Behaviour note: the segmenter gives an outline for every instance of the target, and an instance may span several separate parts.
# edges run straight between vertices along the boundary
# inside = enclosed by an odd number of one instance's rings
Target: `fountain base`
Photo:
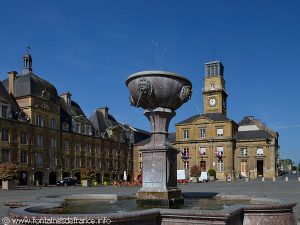
[[[155,191],[140,190],[137,194],[137,201],[136,199],[137,204],[141,206],[162,207],[167,207],[167,208],[178,205],[182,205],[184,204],[184,200],[180,189],[176,188],[172,189],[160,191],[155,190]]]

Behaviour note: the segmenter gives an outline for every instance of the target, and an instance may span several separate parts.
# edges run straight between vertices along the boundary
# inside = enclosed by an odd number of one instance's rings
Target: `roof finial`
[[[23,75],[28,73],[31,72],[32,72],[32,58],[30,54],[29,53],[29,49],[31,49],[30,46],[27,46],[25,55],[23,57]]]

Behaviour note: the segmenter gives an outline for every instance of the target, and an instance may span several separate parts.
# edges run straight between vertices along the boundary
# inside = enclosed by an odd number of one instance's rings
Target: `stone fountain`
[[[168,138],[168,129],[170,121],[175,115],[175,110],[191,98],[192,88],[191,82],[186,78],[174,73],[162,71],[143,71],[130,75],[126,81],[130,94],[130,101],[133,106],[137,107],[141,107],[145,110],[144,113],[150,122],[151,126],[151,139],[150,143],[146,144],[141,151],[143,156],[143,166],[142,170],[143,180],[142,187],[137,194],[137,203],[142,205],[165,206],[169,206],[183,204],[183,198],[180,190],[177,186],[177,155],[180,151],[170,145]]]
[[[171,225],[194,224],[255,225],[297,225],[293,211],[295,204],[274,199],[219,195],[213,198],[243,199],[248,199],[250,204],[229,206],[221,210],[198,210],[194,208],[188,209],[168,209],[169,206],[184,204],[183,197],[193,199],[200,197],[201,193],[182,193],[177,186],[176,172],[177,168],[176,157],[179,151],[170,145],[168,139],[168,127],[170,121],[175,114],[175,110],[190,99],[192,86],[189,80],[174,73],[159,71],[144,71],[128,76],[126,83],[130,92],[130,101],[133,106],[145,109],[144,113],[151,123],[152,133],[150,143],[145,145],[142,150],[143,156],[143,185],[136,195],[96,194],[84,193],[76,195],[47,196],[35,202],[26,203],[22,202],[7,202],[6,205],[13,208],[7,214],[5,225],[17,224],[13,220],[18,219],[18,224],[35,224],[39,223],[56,224],[66,223],[71,224],[90,224],[94,222],[101,224],[130,225]],[[94,214],[89,211],[86,215],[82,211],[75,213],[70,212],[66,214],[60,213],[67,201],[65,200],[81,200],[101,201],[100,205],[113,203],[118,212],[104,211]],[[134,207],[132,211],[122,210],[122,201],[135,198],[138,205],[146,206],[151,205],[150,209],[139,209]]]

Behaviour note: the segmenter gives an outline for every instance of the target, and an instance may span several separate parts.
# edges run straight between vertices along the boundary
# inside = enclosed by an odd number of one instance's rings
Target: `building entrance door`
[[[257,160],[257,176],[259,177],[263,177],[263,173],[264,161],[262,160]]]
[[[248,167],[247,162],[248,161],[245,160],[241,161],[241,169],[240,167],[241,175],[244,177],[248,177]]]

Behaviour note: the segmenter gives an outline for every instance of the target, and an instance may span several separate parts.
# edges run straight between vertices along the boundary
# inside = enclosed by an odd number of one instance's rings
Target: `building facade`
[[[55,184],[58,178],[76,176],[80,181],[80,168],[94,168],[97,180],[101,182],[105,179],[122,179],[125,170],[130,177],[133,167],[132,149],[130,145],[130,137],[125,134],[131,132],[108,113],[107,107],[94,110],[90,118],[86,117],[79,105],[72,98],[69,92],[58,95],[55,87],[50,83],[32,72],[32,57],[28,53],[23,56],[23,71],[20,75],[14,71],[8,73],[8,78],[0,83],[0,125],[1,137],[0,152],[0,162],[11,162],[17,164],[21,167],[20,184],[27,184],[37,181],[41,183]]]
[[[174,147],[178,148],[181,152],[177,158],[177,163],[178,169],[185,169],[190,171],[191,167],[195,165],[199,166],[201,171],[216,170],[217,179],[224,180],[235,177],[241,176],[253,178],[260,177],[270,178],[276,176],[278,172],[278,160],[279,156],[278,133],[273,131],[256,119],[247,115],[239,124],[227,117],[227,94],[225,86],[224,69],[222,63],[218,61],[205,63],[205,71],[204,88],[202,89],[204,108],[204,113],[192,116],[176,124],[176,138],[170,141]],[[141,144],[137,144],[134,151],[134,174],[139,173],[142,165],[142,157],[138,151],[142,146],[146,140]]]

